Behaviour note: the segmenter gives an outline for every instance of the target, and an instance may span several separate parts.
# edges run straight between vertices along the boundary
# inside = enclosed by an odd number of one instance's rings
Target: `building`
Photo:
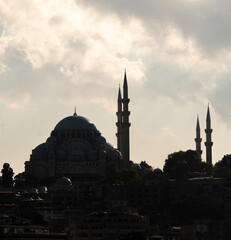
[[[125,72],[124,83],[123,98],[118,99],[118,108],[117,117],[118,115],[117,129],[118,149],[114,148],[111,144],[107,142],[95,125],[86,118],[78,115],[77,116],[76,110],[73,115],[65,118],[58,122],[54,129],[51,133],[46,142],[42,143],[32,150],[30,160],[25,162],[25,171],[27,175],[31,176],[37,180],[37,182],[41,182],[45,179],[56,179],[64,176],[70,178],[73,183],[78,182],[95,182],[104,178],[107,174],[107,169],[112,165],[116,165],[120,167],[129,167],[130,159],[129,148],[129,126],[130,128],[128,105],[129,101],[128,96],[128,88],[126,74]]]
[[[124,237],[131,233],[139,235],[146,232],[149,227],[149,218],[144,216],[129,214],[130,213],[106,212],[95,212],[90,214],[83,216],[76,220],[73,227],[73,238],[77,240],[88,239],[92,240],[95,239],[117,239],[120,237]],[[129,239],[135,239],[133,238],[126,238]],[[143,238],[138,238],[141,239]]]
[[[25,163],[25,172],[31,175],[37,179],[56,178],[54,179],[64,176],[72,179],[72,181],[97,181],[106,176],[106,169],[109,165],[114,164],[120,165],[121,157],[121,153],[110,144],[108,143],[98,130],[93,123],[91,123],[86,117],[78,116],[76,112],[72,115],[61,120],[54,128],[46,142],[41,144],[34,149],[30,157],[30,160]]]
[[[13,240],[18,239],[24,240],[28,239],[39,240],[43,240],[47,239],[54,240],[63,240],[68,239],[68,235],[65,233],[54,233],[49,230],[51,229],[42,226],[24,225],[0,225],[0,239],[5,240],[9,239]]]

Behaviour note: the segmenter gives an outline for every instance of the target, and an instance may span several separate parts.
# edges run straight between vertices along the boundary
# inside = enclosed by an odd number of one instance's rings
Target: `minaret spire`
[[[199,117],[197,114],[197,118],[196,131],[196,136],[195,140],[196,144],[196,151],[198,155],[198,156],[201,160],[202,149],[201,151],[201,142],[202,140],[200,136],[200,128]]]
[[[207,128],[209,128],[211,127],[211,122],[210,113],[209,104],[208,102],[207,115],[206,120],[207,126],[206,124]]]
[[[128,99],[128,86],[127,82],[126,69],[124,75],[123,91],[123,97],[124,99]]]
[[[206,121],[206,127],[205,131],[206,135],[206,140],[205,144],[206,148],[206,162],[208,163],[212,163],[212,150],[213,142],[211,140],[211,135],[213,130],[211,128],[211,121],[210,114],[209,103],[208,105]]]

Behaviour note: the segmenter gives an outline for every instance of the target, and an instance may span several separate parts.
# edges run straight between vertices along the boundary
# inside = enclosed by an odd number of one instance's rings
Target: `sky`
[[[205,162],[204,131],[208,102],[210,106],[213,147],[213,163],[219,162],[225,154],[230,154],[231,124],[231,24],[231,2],[227,0],[164,0],[158,1],[146,0],[27,0],[0,0],[0,165],[8,161],[16,174],[24,170],[24,162],[29,160],[32,149],[47,139],[58,122],[64,118],[73,114],[76,105],[77,114],[85,117],[92,121],[105,138],[116,147],[116,124],[117,98],[119,83],[122,87],[125,68],[127,74],[130,102],[130,112],[131,160],[137,163],[144,160],[153,167],[162,169],[168,154],[182,150],[195,149],[196,124],[197,114],[200,120],[203,153],[202,157]]]

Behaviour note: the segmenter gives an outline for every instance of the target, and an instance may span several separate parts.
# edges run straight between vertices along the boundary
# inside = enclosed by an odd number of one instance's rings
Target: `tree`
[[[214,175],[215,177],[230,178],[231,176],[231,155],[229,154],[225,154],[227,155],[224,155],[222,159],[215,164]]]
[[[136,179],[138,176],[137,172],[133,169],[122,169],[121,172],[121,177],[124,184],[128,184],[135,180],[136,180]]]
[[[165,164],[163,170],[166,175],[170,178],[171,178],[175,179],[184,177],[187,172],[202,172],[206,171],[206,173],[208,173],[211,166],[208,164],[201,161],[196,152],[197,151],[190,150],[186,150],[188,151],[181,151],[170,154],[166,160],[165,159]]]
[[[14,178],[15,188],[21,188],[25,187],[26,178],[25,173],[26,172],[21,172],[23,173],[18,173]]]
[[[207,173],[208,176],[213,176],[214,172],[214,168],[212,164],[210,163],[205,162],[201,162],[200,164],[200,168],[201,170],[199,171],[206,173]]]
[[[216,167],[230,167],[231,169],[231,154],[228,154],[224,155],[222,159],[215,164]]]
[[[222,166],[218,167],[215,166],[214,175],[214,177],[223,178],[230,178],[231,176],[231,168],[226,166]]]
[[[12,168],[11,168],[9,163],[4,163],[3,165],[3,169],[1,170],[2,176],[3,187],[6,188],[8,188],[12,186],[13,181],[13,177],[14,173]]]
[[[141,161],[139,165],[140,165],[141,169],[144,171],[152,171],[153,170],[152,166],[149,165],[145,162],[147,161]]]

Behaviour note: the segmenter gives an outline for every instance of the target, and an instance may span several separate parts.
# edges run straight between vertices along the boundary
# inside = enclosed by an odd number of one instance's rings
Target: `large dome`
[[[90,122],[87,118],[73,114],[75,115],[71,116],[70,116],[63,119],[57,124],[54,130],[56,131],[69,130],[78,130],[83,129],[97,131],[97,130],[94,124]]]

